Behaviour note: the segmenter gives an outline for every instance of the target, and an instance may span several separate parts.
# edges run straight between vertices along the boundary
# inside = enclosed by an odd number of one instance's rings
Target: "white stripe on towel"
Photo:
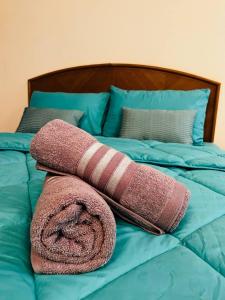
[[[119,182],[121,179],[127,168],[131,162],[130,158],[126,157],[124,157],[121,161],[116,169],[109,180],[106,187],[106,191],[111,195],[113,195]]]
[[[98,150],[99,148],[103,146],[104,145],[98,142],[95,142],[89,147],[82,157],[78,165],[77,170],[77,174],[81,177],[82,177],[88,164],[88,163],[92,157]]]
[[[119,152],[113,149],[109,149],[100,160],[94,170],[91,177],[91,180],[93,184],[97,185],[99,181],[101,176],[105,169],[108,165],[111,160],[111,159]]]

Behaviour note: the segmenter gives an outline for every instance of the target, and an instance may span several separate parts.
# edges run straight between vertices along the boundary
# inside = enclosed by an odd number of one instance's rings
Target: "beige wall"
[[[224,125],[225,117],[225,0],[105,0],[0,0],[0,108],[1,112],[0,123],[0,131],[14,131],[19,121],[23,110],[27,103],[27,79],[46,72],[77,65],[108,62],[124,62],[146,64],[172,68],[189,72],[222,82],[222,88],[216,132],[216,142],[225,148]]]

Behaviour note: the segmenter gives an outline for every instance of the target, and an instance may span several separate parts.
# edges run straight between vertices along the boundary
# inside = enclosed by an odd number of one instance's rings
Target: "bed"
[[[97,136],[97,140],[130,156],[134,161],[149,165],[175,178],[186,185],[191,192],[190,202],[186,215],[174,233],[158,236],[152,235],[135,226],[117,218],[117,235],[116,246],[113,256],[107,265],[93,272],[77,275],[40,275],[33,272],[30,260],[30,244],[29,229],[35,206],[42,189],[45,173],[35,169],[35,162],[29,152],[30,143],[34,135],[29,133],[0,133],[0,183],[1,199],[0,222],[0,300],[36,299],[43,300],[113,299],[117,297],[124,300],[139,299],[199,299],[214,300],[225,299],[225,179],[225,152],[213,144],[220,84],[214,81],[187,73],[162,68],[136,65],[114,64],[103,64],[70,68],[42,75],[28,81],[28,94],[30,99],[33,91],[54,92],[88,92],[93,93],[107,91],[112,84],[124,89],[137,90],[163,90],[167,89],[180,90],[203,89],[207,88],[211,91],[207,107],[204,131],[204,144],[200,146],[161,142],[153,140],[142,141],[124,138]]]

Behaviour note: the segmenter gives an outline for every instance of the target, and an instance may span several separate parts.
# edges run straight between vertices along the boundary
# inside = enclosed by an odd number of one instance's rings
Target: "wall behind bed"
[[[225,0],[208,1],[204,0],[173,0],[169,1],[163,0],[59,0],[0,0],[0,131],[15,131],[23,110],[27,103],[27,79],[47,72],[77,65],[110,62],[136,63],[166,67],[181,70],[199,75],[222,82],[222,86],[215,141],[225,148],[225,91],[223,86],[225,82]]]

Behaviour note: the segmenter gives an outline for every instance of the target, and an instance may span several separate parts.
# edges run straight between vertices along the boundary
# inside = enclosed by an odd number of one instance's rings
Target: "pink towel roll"
[[[139,225],[140,220],[148,222],[152,227],[152,232],[158,234],[172,231],[177,227],[185,212],[188,203],[189,193],[185,186],[163,173],[148,166],[136,163],[127,156],[116,150],[98,142],[94,137],[82,130],[61,120],[53,120],[45,125],[36,135],[33,140],[31,146],[31,154],[37,160],[39,168],[46,168],[52,171],[75,175],[79,177],[90,184],[117,204],[117,211],[120,216]],[[132,216],[130,220],[129,215]]]
[[[36,273],[59,274],[80,273],[92,271],[104,265],[111,258],[115,243],[115,235],[116,227],[114,217],[108,205],[99,194],[83,181],[76,177],[71,176],[47,176],[43,191],[38,201],[33,218],[31,226],[31,260],[33,268]]]

